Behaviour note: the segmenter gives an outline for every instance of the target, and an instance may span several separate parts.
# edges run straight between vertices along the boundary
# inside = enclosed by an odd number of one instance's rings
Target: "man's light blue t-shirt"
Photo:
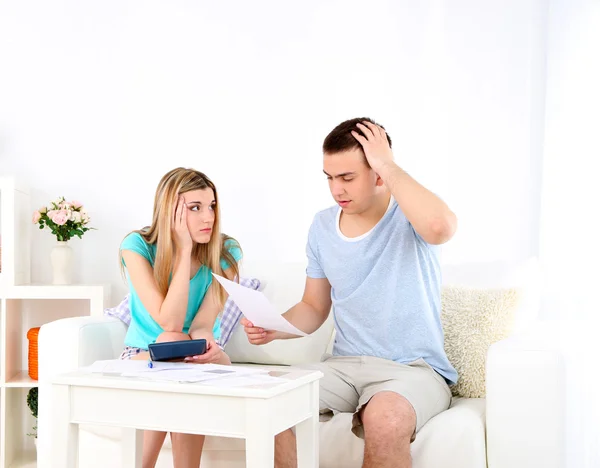
[[[125,338],[125,345],[143,349],[147,349],[150,343],[154,343],[158,336],[164,331],[160,326],[151,316],[142,303],[130,280],[129,275],[127,275],[130,293],[131,322]],[[203,264],[190,281],[188,303],[183,329],[183,333],[189,333],[189,328],[198,311],[208,289],[212,282],[212,270]],[[120,249],[133,251],[143,256],[153,266],[156,253],[156,245],[148,244],[139,233],[135,232],[130,234],[122,241]],[[242,255],[238,244],[231,240],[225,241],[225,246],[238,263]],[[213,329],[213,335],[216,340],[220,338],[220,318],[216,319]],[[221,258],[221,268],[226,269],[231,266]]]
[[[358,238],[346,238],[339,229],[340,207],[332,207],[317,214],[310,228],[306,250],[308,259],[307,275],[312,278],[327,278],[330,284],[336,334],[333,350],[333,355],[354,356],[374,356],[402,363],[408,363],[422,358],[450,383],[457,383],[457,373],[448,360],[444,350],[444,339],[440,316],[441,306],[441,278],[438,247],[425,242],[416,232],[392,196],[387,212],[372,230]]]

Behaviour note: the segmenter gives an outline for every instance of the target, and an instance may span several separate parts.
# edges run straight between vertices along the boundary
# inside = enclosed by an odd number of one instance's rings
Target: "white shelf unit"
[[[30,280],[30,243],[33,212],[30,208],[30,193],[28,187],[18,182],[14,177],[0,177],[0,289],[5,285],[29,284]]]
[[[36,468],[36,452],[33,438],[27,435],[32,431],[35,421],[26,405],[26,396],[30,389],[37,386],[37,381],[28,376],[27,351],[28,345],[27,330],[66,317],[88,315],[101,316],[110,296],[110,286],[101,284],[84,284],[62,285],[31,284],[31,240],[31,231],[36,228],[31,222],[32,210],[29,190],[13,178],[3,176],[0,180],[0,238],[1,246],[0,259],[1,263],[0,282],[0,468]]]

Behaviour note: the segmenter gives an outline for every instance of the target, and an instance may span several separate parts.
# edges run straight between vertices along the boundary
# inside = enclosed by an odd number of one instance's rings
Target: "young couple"
[[[451,395],[448,385],[457,381],[457,375],[446,357],[440,316],[441,280],[437,246],[450,240],[456,229],[456,217],[443,201],[412,178],[395,163],[387,131],[367,117],[342,122],[326,138],[323,145],[323,169],[337,205],[317,214],[309,230],[306,251],[308,260],[306,285],[302,300],[283,315],[287,320],[307,333],[313,333],[325,322],[333,306],[336,335],[333,354],[314,366],[325,374],[320,383],[320,412],[354,412],[352,432],[365,439],[364,467],[411,467],[410,445],[419,429],[431,418],[449,407]],[[234,280],[239,274],[238,263],[242,255],[238,242],[220,233],[218,197],[214,184],[202,172],[179,168],[164,175],[157,188],[151,227],[129,234],[121,244],[121,258],[130,286],[132,319],[125,341],[124,359],[148,359],[148,344],[155,342],[205,338],[209,348],[204,355],[187,358],[190,362],[230,364],[229,358],[215,342],[220,329],[218,316],[226,295],[219,283],[211,281],[211,271]],[[171,433],[175,468],[198,468],[205,436]],[[295,436],[290,429],[276,436],[275,457],[277,467],[296,467]],[[164,432],[144,431],[143,468],[154,467],[165,437]],[[256,327],[245,318],[241,320],[250,343],[259,345],[294,336]]]

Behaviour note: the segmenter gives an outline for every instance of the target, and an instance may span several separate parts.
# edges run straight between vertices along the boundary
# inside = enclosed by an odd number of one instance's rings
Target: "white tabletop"
[[[320,378],[324,375],[319,371],[291,368],[282,370],[279,366],[276,370],[265,367],[272,376],[281,378],[283,382],[237,387],[225,387],[211,386],[209,382],[183,383],[147,380],[134,377],[125,377],[114,374],[91,373],[88,371],[80,370],[56,376],[52,381],[53,384],[86,387],[155,391],[160,391],[177,393],[256,398],[270,398],[307,384]]]

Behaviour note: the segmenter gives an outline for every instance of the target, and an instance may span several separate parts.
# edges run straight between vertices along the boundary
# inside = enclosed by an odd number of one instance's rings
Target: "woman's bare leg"
[[[204,436],[187,434],[171,433],[174,468],[199,468],[201,454],[204,441]],[[143,446],[143,460],[142,464],[143,468],[154,468],[167,433],[160,431],[149,431],[144,431]],[[164,332],[157,338],[156,342],[164,342],[186,340],[190,339],[189,335],[183,333],[173,332]],[[138,360],[149,360],[149,352],[140,352],[131,359]]]
[[[203,445],[205,439],[205,435],[200,435],[180,433],[170,433],[173,450],[173,464],[174,468],[199,468]]]

